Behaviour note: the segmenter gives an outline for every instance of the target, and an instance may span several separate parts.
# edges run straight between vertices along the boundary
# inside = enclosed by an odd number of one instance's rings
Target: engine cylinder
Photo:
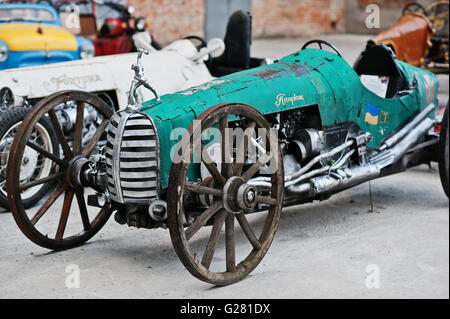
[[[310,158],[314,156],[319,154],[323,148],[323,144],[321,132],[317,130],[313,129],[302,129],[298,134],[297,139],[293,140],[289,145],[293,154],[300,163],[301,163]]]

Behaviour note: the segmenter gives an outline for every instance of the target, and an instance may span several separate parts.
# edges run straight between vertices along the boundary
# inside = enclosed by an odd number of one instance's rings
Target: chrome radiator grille
[[[107,130],[106,161],[108,180],[108,190],[113,200],[120,203],[138,203],[147,204],[153,199],[158,196],[159,186],[159,144],[157,132],[152,119],[145,113],[137,112],[119,111],[113,115]]]

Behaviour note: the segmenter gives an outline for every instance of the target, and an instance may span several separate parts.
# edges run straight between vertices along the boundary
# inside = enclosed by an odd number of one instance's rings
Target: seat
[[[409,90],[409,84],[401,70],[399,68],[395,61],[395,55],[391,49],[383,44],[376,45],[370,40],[365,49],[357,60],[354,66],[354,70],[360,77],[364,75],[369,75],[381,77],[386,77],[389,79],[386,92],[385,98],[395,98],[400,96],[405,91]]]
[[[219,57],[211,59],[208,64],[208,67],[212,75],[218,77],[222,76],[247,69],[252,68],[266,64],[264,59],[252,58],[250,56],[250,49],[252,38],[252,18],[250,13],[239,10],[232,14],[228,21],[224,40],[225,46],[225,52]]]

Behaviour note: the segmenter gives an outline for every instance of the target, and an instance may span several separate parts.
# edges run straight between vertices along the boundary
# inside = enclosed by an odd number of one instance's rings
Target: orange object
[[[419,67],[424,64],[424,59],[428,54],[428,52],[432,45],[431,38],[434,34],[434,30],[432,24],[426,16],[420,13],[414,12],[406,12],[397,23],[387,30],[377,35],[370,40],[377,44],[383,43],[393,49],[398,59]]]

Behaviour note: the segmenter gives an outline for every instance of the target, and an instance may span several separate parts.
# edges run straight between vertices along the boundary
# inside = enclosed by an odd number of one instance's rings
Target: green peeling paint
[[[161,96],[160,102],[154,99],[143,103],[141,111],[147,113],[154,119],[160,141],[161,173],[161,186],[166,188],[171,165],[170,152],[178,140],[170,140],[171,131],[175,128],[188,128],[193,120],[210,107],[222,103],[242,103],[250,105],[264,114],[274,113],[318,104],[323,126],[345,121],[353,121],[359,124],[362,130],[370,132],[374,138],[368,147],[376,147],[381,140],[398,127],[414,113],[432,103],[437,104],[438,82],[436,76],[431,73],[399,61],[396,62],[410,84],[418,85],[412,93],[397,99],[387,99],[379,97],[364,87],[355,71],[345,60],[330,52],[316,49],[306,49],[290,55],[272,64],[232,74],[192,88],[172,94]],[[365,121],[368,102],[380,110],[376,126]],[[197,177],[195,172],[190,178]]]

